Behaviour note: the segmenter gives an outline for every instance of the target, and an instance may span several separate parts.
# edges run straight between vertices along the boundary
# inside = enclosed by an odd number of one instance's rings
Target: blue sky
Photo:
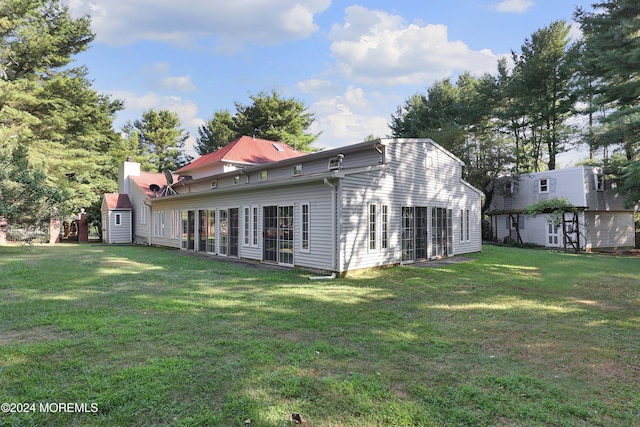
[[[305,103],[316,119],[312,132],[323,132],[315,145],[319,147],[336,147],[361,142],[368,134],[383,137],[389,134],[388,124],[397,107],[413,94],[425,91],[433,82],[468,70],[477,75],[495,71],[498,58],[520,49],[525,39],[537,30],[561,19],[570,23],[577,5],[588,9],[593,0],[362,0],[358,2],[322,0],[64,0],[74,16],[90,13],[96,38],[89,49],[76,57],[77,65],[87,65],[95,90],[125,100],[126,110],[119,113],[116,125],[118,129],[125,121],[139,119],[144,111],[152,108],[176,111],[194,142],[198,127],[219,110],[236,111],[234,103],[250,104],[249,95],[276,90],[284,97],[293,97]],[[579,37],[577,26],[572,37]]]

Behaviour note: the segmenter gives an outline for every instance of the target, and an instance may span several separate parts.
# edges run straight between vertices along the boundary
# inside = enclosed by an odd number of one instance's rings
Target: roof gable
[[[245,164],[264,164],[284,160],[301,156],[308,153],[296,151],[286,144],[279,142],[245,136],[242,136],[214,152],[204,155],[176,171],[178,173],[184,174],[186,172],[206,167],[215,163],[223,162]]]
[[[130,200],[127,194],[122,194],[112,193],[110,194],[104,194],[104,200],[109,210],[124,209],[132,209],[132,204],[131,206]]]

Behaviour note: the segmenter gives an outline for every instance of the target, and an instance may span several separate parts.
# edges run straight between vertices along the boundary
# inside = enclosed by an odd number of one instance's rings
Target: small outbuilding
[[[101,208],[102,216],[102,238],[104,243],[112,244],[121,243],[132,243],[132,217],[133,211],[131,203],[127,194],[120,194],[114,193],[112,194],[105,194],[103,200]]]

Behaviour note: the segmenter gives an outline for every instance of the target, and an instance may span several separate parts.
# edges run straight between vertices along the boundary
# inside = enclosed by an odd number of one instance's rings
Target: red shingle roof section
[[[108,209],[112,210],[117,209],[132,209],[132,206],[130,202],[129,198],[127,194],[105,194],[104,196]]]
[[[140,171],[140,176],[130,176],[130,179],[149,197],[154,197],[157,195],[150,188],[151,184],[156,184],[161,188],[167,184],[166,178],[163,173],[156,173]],[[174,184],[178,179],[178,175],[172,173],[174,180]]]
[[[285,143],[243,136],[214,152],[202,156],[191,163],[179,169],[175,172],[182,173],[201,168],[212,163],[223,161],[254,164],[263,164],[298,157],[309,153],[299,152],[293,149]]]

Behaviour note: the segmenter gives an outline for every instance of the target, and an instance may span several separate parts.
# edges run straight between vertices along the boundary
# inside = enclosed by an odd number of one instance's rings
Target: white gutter
[[[153,237],[152,233],[153,227],[153,208],[151,204],[146,201],[143,201],[144,205],[148,206],[150,215],[149,221],[149,225],[148,236],[149,236],[147,246],[152,246],[152,241]]]

